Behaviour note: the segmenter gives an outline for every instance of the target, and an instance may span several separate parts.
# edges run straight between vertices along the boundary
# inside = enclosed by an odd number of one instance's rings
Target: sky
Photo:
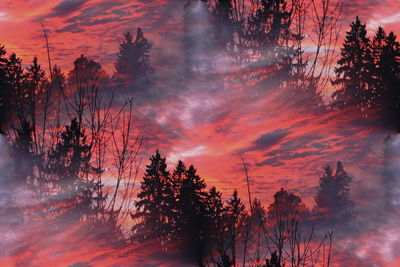
[[[356,117],[353,110],[329,111],[303,104],[305,99],[294,97],[277,89],[269,88],[259,80],[248,77],[248,66],[231,68],[230,62],[220,58],[214,59],[214,70],[204,70],[202,76],[186,84],[179,78],[182,74],[181,42],[183,1],[179,0],[114,0],[72,0],[54,1],[32,0],[5,0],[0,3],[0,42],[10,52],[15,52],[27,65],[35,54],[45,69],[47,60],[42,24],[48,32],[52,64],[58,64],[65,73],[71,69],[73,60],[83,54],[101,63],[110,75],[114,72],[114,63],[123,34],[127,31],[135,32],[136,27],[141,27],[152,44],[151,61],[156,71],[157,79],[161,83],[158,97],[138,98],[135,116],[135,124],[144,138],[143,161],[147,163],[150,155],[157,149],[167,158],[170,168],[180,159],[195,166],[208,185],[216,186],[227,198],[236,187],[245,200],[246,184],[242,162],[242,158],[248,167],[253,195],[267,203],[271,202],[273,194],[282,187],[301,196],[310,208],[314,205],[313,200],[320,175],[327,164],[335,166],[338,160],[342,161],[345,169],[353,178],[352,197],[359,206],[361,214],[366,214],[369,205],[384,193],[380,187],[383,159],[383,141],[389,132]],[[341,22],[342,37],[356,14],[372,31],[381,26],[388,31],[400,32],[400,2],[395,0],[356,0],[343,2]],[[368,251],[373,248],[364,248],[359,251]]]
[[[207,81],[199,81],[192,84],[190,90],[181,90],[182,85],[175,77],[180,75],[180,70],[174,66],[181,61],[179,53],[181,46],[182,17],[184,1],[148,0],[123,1],[79,0],[49,1],[17,1],[3,1],[0,5],[0,41],[8,51],[16,53],[27,65],[36,54],[43,67],[47,69],[47,58],[42,24],[48,32],[52,64],[58,64],[65,73],[71,69],[73,60],[83,54],[101,63],[111,76],[114,71],[114,63],[123,34],[127,31],[135,32],[137,26],[143,28],[146,38],[152,42],[151,60],[158,77],[165,85],[162,92],[165,101],[153,102],[140,108],[142,115],[139,121],[149,152],[158,148],[173,162],[180,158],[197,167],[206,180],[225,189],[230,189],[232,181],[243,183],[240,156],[244,157],[251,167],[251,176],[260,178],[253,181],[263,180],[263,185],[254,189],[261,193],[266,185],[279,183],[286,188],[298,188],[299,183],[305,188],[299,192],[311,202],[312,188],[317,183],[319,174],[324,166],[340,160],[357,176],[363,176],[363,168],[352,169],[358,160],[378,155],[383,134],[369,135],[370,128],[362,129],[356,124],[342,127],[332,114],[315,117],[313,112],[298,111],[298,105],[293,105],[287,109],[286,99],[279,98],[279,93],[254,92],[248,84],[242,84],[232,77],[240,74],[241,70],[233,71],[220,62],[218,66],[220,75],[229,72],[231,76],[223,79],[223,86],[211,90]],[[357,14],[373,31],[379,25],[389,31],[398,28],[400,4],[396,1],[359,0],[343,3],[341,22],[343,34],[350,22]],[[361,136],[373,137],[372,154],[364,154],[365,144],[359,142]],[[224,98],[229,87],[235,88],[228,99]],[[248,105],[242,105],[243,93],[248,99]],[[180,94],[180,102],[174,101],[173,94]],[[145,133],[155,133],[153,127],[157,128],[157,136]],[[149,119],[153,112],[159,117]],[[340,153],[340,148],[352,153]],[[271,192],[281,187],[276,184]],[[261,99],[260,94],[269,96]],[[234,80],[234,85],[228,84]]]

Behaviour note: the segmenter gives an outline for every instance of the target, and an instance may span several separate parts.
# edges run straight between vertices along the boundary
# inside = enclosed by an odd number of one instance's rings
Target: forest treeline
[[[334,168],[327,166],[320,178],[314,207],[308,209],[299,196],[283,189],[274,194],[274,202],[266,206],[251,196],[251,189],[245,203],[235,190],[227,199],[214,187],[208,188],[193,166],[188,167],[180,160],[173,170],[168,170],[165,159],[157,152],[151,158],[140,186],[134,186],[140,169],[138,158],[143,139],[133,127],[132,118],[135,111],[135,102],[130,97],[123,103],[114,100],[116,95],[138,97],[161,86],[150,60],[152,45],[139,27],[134,37],[130,32],[124,35],[115,64],[115,73],[109,76],[99,63],[83,55],[74,61],[73,69],[66,74],[57,66],[53,66],[49,57],[49,70],[47,75],[36,58],[26,69],[16,54],[7,54],[5,47],[0,46],[0,130],[8,144],[1,148],[7,152],[10,163],[7,168],[8,174],[1,183],[12,192],[18,188],[28,191],[38,200],[48,203],[50,212],[56,215],[56,228],[81,222],[91,231],[101,232],[105,239],[126,245],[150,241],[158,242],[164,254],[178,247],[178,254],[199,265],[226,266],[244,265],[273,267],[286,266],[329,266],[332,234],[329,230],[352,220],[354,207],[349,194],[350,178],[339,161]],[[205,69],[212,71],[216,67],[212,60],[220,56],[229,58],[239,66],[249,66],[259,75],[258,69],[265,70],[267,74],[261,77],[260,87],[285,89],[310,103],[330,109],[356,108],[363,118],[374,112],[393,126],[397,126],[399,118],[400,47],[395,35],[379,28],[372,39],[367,37],[366,27],[358,18],[350,25],[335,68],[336,77],[327,76],[335,58],[335,27],[340,11],[340,5],[333,5],[328,1],[288,1],[284,0],[240,1],[225,0],[207,1],[189,1],[184,7],[182,42],[185,76],[188,82]],[[310,56],[306,52],[305,32],[309,27],[306,14],[318,18],[311,21],[319,25],[314,32],[316,53]],[[320,93],[323,87],[330,83],[337,88],[329,100],[323,100]],[[133,228],[125,231],[129,221],[133,221]],[[199,41],[199,31],[207,38]]]
[[[131,215],[134,222],[132,241],[138,242],[158,240],[166,252],[171,244],[179,246],[183,255],[190,256],[197,260],[198,265],[231,266],[243,265],[266,266],[302,265],[313,266],[322,262],[329,265],[328,259],[318,255],[332,240],[332,233],[327,231],[331,227],[349,223],[352,217],[354,206],[349,194],[351,178],[345,171],[341,162],[337,163],[336,170],[329,166],[324,169],[315,198],[316,204],[312,210],[308,209],[299,196],[282,189],[274,195],[274,201],[267,208],[256,198],[252,199],[250,190],[247,208],[235,189],[228,199],[224,200],[221,193],[214,187],[207,189],[206,183],[197,173],[193,165],[188,167],[180,160],[172,171],[167,170],[166,160],[158,151],[151,158],[146,170],[135,204],[136,209]],[[321,232],[315,234],[315,224],[326,233],[321,237]],[[266,260],[263,255],[270,255]],[[330,251],[324,251],[328,256]],[[313,240],[316,236],[318,241]]]

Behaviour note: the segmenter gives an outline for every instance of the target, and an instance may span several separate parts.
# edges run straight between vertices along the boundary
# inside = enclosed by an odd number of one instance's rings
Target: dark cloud
[[[282,140],[286,137],[291,133],[288,129],[276,129],[276,130],[264,134],[259,137],[254,141],[250,147],[245,149],[241,151],[241,153],[246,152],[252,151],[261,150],[268,148],[269,148],[282,142]]]
[[[293,160],[300,158],[303,158],[316,155],[321,155],[325,153],[318,150],[313,150],[315,151],[295,152],[287,152],[275,157],[269,158],[258,163],[255,164],[259,167],[267,165],[274,166],[280,166],[285,165],[284,161],[288,161]]]
[[[63,0],[56,6],[52,9],[50,13],[40,17],[38,20],[41,20],[49,18],[58,17],[63,17],[72,13],[80,9],[84,4],[88,2],[88,0]]]
[[[85,21],[92,18],[98,18],[99,16],[103,16],[109,14],[113,14],[118,15],[120,16],[129,14],[128,10],[129,11],[131,7],[126,8],[126,7],[122,8],[126,3],[123,1],[114,1],[110,2],[102,2],[94,4],[82,9],[77,15],[67,19],[65,22],[68,23],[73,23]]]
[[[106,17],[108,18],[94,19],[90,19],[78,23],[74,23],[64,27],[61,29],[57,30],[58,33],[65,32],[71,32],[73,33],[82,32],[85,30],[82,28],[91,26],[102,25],[115,22],[119,22],[124,21],[124,19],[119,17]]]
[[[66,26],[60,29],[56,30],[57,33],[69,32],[74,33],[79,33],[84,32],[84,29],[80,28],[78,24],[73,24]]]

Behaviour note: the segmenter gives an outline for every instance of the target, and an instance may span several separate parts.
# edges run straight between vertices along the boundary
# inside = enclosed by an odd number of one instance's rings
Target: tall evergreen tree
[[[29,116],[33,133],[35,152],[38,153],[38,147],[37,132],[36,128],[38,124],[38,116],[44,115],[38,112],[40,106],[44,103],[45,99],[45,94],[49,89],[49,85],[44,71],[41,67],[36,56],[35,56],[32,63],[28,68],[25,76],[25,80],[23,94],[24,96],[21,100],[22,104],[24,105],[22,109],[25,120]]]
[[[61,198],[65,199],[72,204],[71,209],[62,216],[69,221],[87,219],[95,219],[99,211],[100,202],[105,200],[96,199],[95,192],[104,185],[95,182],[91,177],[98,175],[100,171],[92,167],[91,160],[91,146],[87,141],[87,136],[83,128],[79,123],[77,119],[73,118],[70,123],[61,134],[60,140],[48,151],[42,168],[44,168],[42,177],[38,177],[37,183],[41,194],[49,193],[56,201]]]
[[[115,77],[118,86],[137,92],[145,91],[147,89],[152,85],[154,69],[151,67],[150,60],[150,51],[152,47],[151,43],[146,39],[141,28],[137,28],[136,36],[134,41],[132,35],[129,31],[124,35],[124,39],[120,46],[118,57],[115,66],[116,70]]]
[[[226,228],[225,213],[226,209],[222,200],[221,193],[213,186],[209,191],[207,199],[207,205],[208,227],[208,232],[206,236],[208,244],[209,250],[209,254],[213,257],[217,258],[214,260],[218,266],[231,266],[231,261],[228,255],[228,251],[229,247],[226,241]]]
[[[257,6],[252,14],[248,18],[247,25],[247,29],[245,36],[248,48],[252,49],[255,52],[265,56],[273,56],[288,42],[291,34],[290,27],[291,22],[290,20],[291,14],[287,7],[287,2],[284,0],[262,0],[259,6]]]
[[[371,47],[373,60],[373,68],[371,68],[371,83],[373,92],[375,96],[375,98],[379,97],[378,95],[382,94],[381,89],[383,88],[382,73],[383,67],[382,69],[381,63],[383,48],[385,45],[385,40],[387,36],[386,32],[384,31],[382,27],[379,27],[371,43]],[[377,100],[376,98],[375,101]]]
[[[10,99],[12,104],[7,106],[11,108],[8,111],[9,116],[8,120],[17,120],[21,124],[26,119],[26,115],[24,111],[24,88],[25,74],[22,67],[22,60],[13,53],[8,58],[7,62],[5,62],[6,76],[5,82],[6,82],[5,88],[6,92],[6,97]]]
[[[207,210],[207,199],[208,195],[206,190],[205,192],[206,185],[203,179],[196,173],[196,169],[192,165],[186,170],[177,198],[179,201],[177,207],[179,214],[177,225],[180,230],[179,236],[180,235],[186,243],[186,247],[192,250],[199,264],[202,264],[205,255],[206,241],[206,233],[208,225]]]
[[[12,146],[12,151],[11,156],[14,162],[14,176],[16,179],[16,184],[22,187],[25,183],[27,184],[34,185],[34,177],[33,173],[34,163],[34,156],[32,146],[33,142],[32,137],[32,132],[33,130],[29,122],[26,120],[22,122],[21,128],[16,130],[16,136],[14,142]]]
[[[66,78],[64,74],[59,66],[55,65],[52,70],[52,76],[51,85],[53,93],[53,95],[54,93],[57,97],[65,87],[66,85]]]
[[[5,56],[7,52],[4,46],[0,45],[0,114],[2,114],[0,117],[0,133],[5,133],[7,126],[8,119],[10,115],[10,109],[12,101],[11,96],[12,91],[8,84],[7,80],[7,64],[8,60]]]
[[[324,222],[337,223],[342,223],[352,215],[353,203],[350,198],[349,192],[350,188],[349,187],[352,179],[345,171],[342,163],[338,160],[335,174],[331,166],[324,167],[324,175],[320,178],[318,190],[317,194],[315,198],[316,204],[315,210],[318,218]]]
[[[371,106],[373,102],[373,93],[372,89],[369,85],[369,81],[371,74],[371,67],[373,63],[370,45],[370,41],[367,36],[366,25],[361,23],[361,22],[357,16],[355,21],[351,23],[351,29],[346,33],[346,37],[341,51],[341,55],[338,64],[339,66],[335,69],[336,77],[332,84],[342,86],[333,95],[335,105],[341,106],[356,105],[361,109],[365,109]]]
[[[172,222],[168,219],[172,216],[170,199],[173,195],[172,184],[170,180],[170,175],[167,169],[166,159],[161,157],[160,153],[157,150],[155,155],[150,157],[151,163],[145,167],[147,167],[140,189],[140,192],[137,197],[138,199],[135,203],[136,211],[132,216],[133,219],[139,219],[139,222],[133,227],[133,232],[142,239],[146,240],[157,239],[162,242],[166,242],[169,240],[172,229]]]
[[[384,44],[381,49],[380,57],[375,65],[379,66],[378,81],[380,81],[379,95],[377,93],[377,106],[381,109],[383,118],[388,122],[396,127],[396,130],[400,130],[400,85],[399,87],[400,79],[400,43],[396,39],[396,37],[392,31],[385,37]]]
[[[244,204],[238,196],[237,190],[235,189],[232,196],[227,203],[225,217],[226,222],[226,226],[228,230],[228,242],[230,250],[230,258],[233,266],[236,266],[236,261],[238,258],[238,244],[244,239],[245,231],[245,227],[247,220],[248,215],[245,208]]]
[[[292,17],[292,12],[288,7],[287,0],[261,0],[258,5],[255,5],[253,10],[247,18],[243,35],[242,42],[251,59],[256,59],[265,69],[269,69],[268,85],[272,88],[277,88],[283,85],[289,85],[294,77],[294,73],[295,59],[301,51],[298,51],[294,48],[295,36],[291,29]]]

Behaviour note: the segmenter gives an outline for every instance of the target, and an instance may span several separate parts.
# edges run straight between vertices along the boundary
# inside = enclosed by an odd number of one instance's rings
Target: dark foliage
[[[392,31],[388,35],[380,26],[371,41],[367,36],[366,25],[361,23],[358,16],[355,22],[350,23],[351,29],[347,33],[341,52],[341,56],[338,62],[338,66],[335,71],[338,77],[331,83],[340,87],[333,95],[333,105],[338,107],[355,106],[360,110],[363,116],[367,116],[370,111],[377,111],[384,124],[392,128],[400,126],[400,92],[399,88],[400,74],[400,45]]]
[[[350,188],[349,188],[352,178],[345,172],[342,162],[338,161],[335,173],[332,167],[328,166],[324,168],[324,173],[320,180],[317,194],[315,198],[316,204],[315,211],[318,218],[323,221],[325,225],[334,224],[338,223],[342,224],[350,219],[353,209],[353,203],[350,198],[349,192]]]
[[[132,91],[134,93],[140,93],[140,91],[144,91],[152,85],[153,81],[153,75],[154,71],[150,63],[150,52],[152,45],[144,36],[144,34],[141,28],[137,28],[135,40],[130,32],[125,33],[123,42],[120,45],[118,57],[115,66],[116,71],[114,77],[117,83],[117,86],[123,89]]]

